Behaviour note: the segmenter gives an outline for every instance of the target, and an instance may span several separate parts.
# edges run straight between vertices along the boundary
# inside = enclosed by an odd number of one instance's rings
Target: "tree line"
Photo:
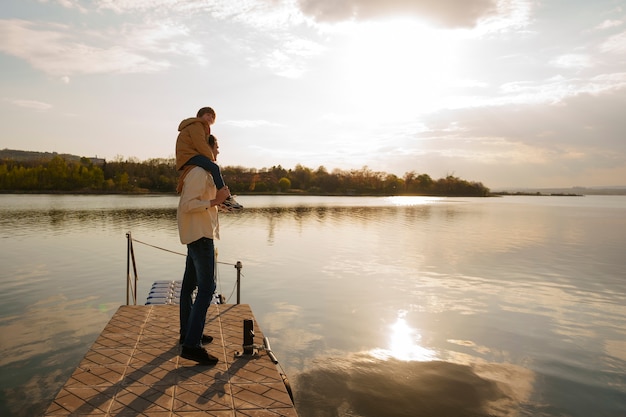
[[[365,166],[360,169],[345,170],[335,169],[329,172],[323,165],[314,170],[299,164],[293,169],[286,169],[280,166],[260,169],[228,166],[222,168],[223,177],[233,194],[249,194],[296,193],[323,195],[417,195],[482,197],[491,195],[490,190],[481,183],[469,181],[450,175],[435,180],[425,173],[408,172],[402,177],[387,173],[372,170]],[[141,162],[134,159],[106,161],[101,164],[94,164],[91,159],[67,160],[57,155],[49,160],[18,161],[4,158],[0,163],[0,192],[64,192],[89,193],[175,193],[179,175],[175,168],[175,159],[152,159]]]

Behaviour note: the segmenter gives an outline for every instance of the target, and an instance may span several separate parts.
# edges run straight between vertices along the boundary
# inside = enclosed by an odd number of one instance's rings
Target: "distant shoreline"
[[[503,196],[557,196],[578,197],[582,197],[586,194],[570,193],[551,193],[529,192],[493,192],[494,195]],[[587,194],[590,195],[592,194]]]
[[[114,191],[108,192],[99,190],[95,191],[90,190],[76,191],[48,190],[44,191],[24,190],[0,190],[0,194],[35,195],[39,194],[43,195],[47,194],[52,195],[164,195],[179,196],[174,192],[160,192],[143,190],[120,192],[122,191]],[[512,196],[565,197],[582,197],[589,195],[626,196],[626,190],[618,189],[603,189],[601,190],[585,190],[590,192],[579,193],[536,191],[502,191],[492,192],[490,195],[479,198]],[[477,197],[475,196],[423,194],[402,194],[394,195],[372,194],[329,194],[298,192],[299,193],[278,193],[260,192],[258,193],[237,193],[237,195],[246,196],[268,196],[272,195],[281,196],[315,196],[338,197],[447,197]]]

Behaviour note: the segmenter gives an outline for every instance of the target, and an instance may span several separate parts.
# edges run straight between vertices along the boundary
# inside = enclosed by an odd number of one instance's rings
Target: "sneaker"
[[[208,344],[212,342],[213,341],[213,337],[208,335],[204,335],[204,333],[201,338],[202,345],[203,344]],[[184,340],[184,336],[181,336],[178,343],[183,344]]]
[[[244,207],[236,201],[234,197],[231,195],[222,203],[221,203],[219,207],[224,211],[239,211],[243,209]]]
[[[183,358],[195,361],[202,365],[212,365],[218,363],[218,358],[208,353],[204,348],[198,347],[190,347],[182,346],[182,351],[180,355]]]

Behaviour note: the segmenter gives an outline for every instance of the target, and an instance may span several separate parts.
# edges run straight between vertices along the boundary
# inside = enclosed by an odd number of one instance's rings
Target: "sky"
[[[143,160],[174,157],[178,124],[206,105],[214,108],[218,117],[212,131],[220,142],[220,165],[262,169],[277,166],[356,170],[365,169],[403,176],[408,172],[425,173],[435,179],[451,175],[495,189],[626,185],[626,0],[30,0],[1,0],[0,11],[0,149],[66,153],[90,157]]]

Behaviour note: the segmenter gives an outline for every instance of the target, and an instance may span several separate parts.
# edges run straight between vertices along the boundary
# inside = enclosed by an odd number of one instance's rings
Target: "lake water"
[[[249,304],[291,381],[300,417],[353,416],[369,417],[422,416],[626,416],[626,196],[472,198],[239,196],[244,212],[220,215],[222,239],[217,242],[220,263],[218,290],[234,303],[235,261],[242,261],[242,302]],[[33,416],[42,414],[120,304],[126,303],[126,232],[132,232],[139,277],[139,303],[144,304],[153,281],[182,279],[185,247],[179,243],[176,226],[177,196],[112,196],[0,195],[0,416]]]

